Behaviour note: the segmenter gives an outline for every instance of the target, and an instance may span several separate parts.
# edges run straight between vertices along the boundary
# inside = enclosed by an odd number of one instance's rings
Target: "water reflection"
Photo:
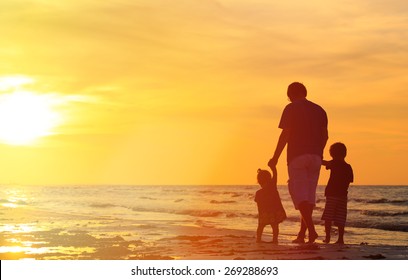
[[[16,253],[35,254],[40,254],[49,253],[50,251],[49,249],[45,247],[37,248],[28,247],[18,246],[3,246],[1,247],[0,248],[0,253]]]
[[[0,232],[19,233],[24,233],[33,232],[37,230],[37,228],[35,225],[29,224],[22,224],[16,225],[7,224],[3,225],[0,225]]]
[[[1,200],[2,204],[3,207],[10,208],[15,208],[27,205],[28,204],[28,200],[27,196],[25,192],[22,188],[18,187],[14,188],[8,189],[4,192],[4,199]]]

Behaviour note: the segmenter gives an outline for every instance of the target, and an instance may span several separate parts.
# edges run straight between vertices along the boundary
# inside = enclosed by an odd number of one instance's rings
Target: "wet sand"
[[[343,245],[329,244],[324,244],[320,236],[313,245],[304,245],[292,244],[291,240],[296,236],[283,234],[279,236],[279,245],[268,243],[255,243],[255,230],[251,231],[210,227],[206,223],[191,225],[180,225],[180,222],[168,220],[157,221],[143,220],[117,220],[111,217],[99,217],[81,216],[62,213],[52,213],[26,208],[10,209],[3,210],[0,216],[2,222],[0,233],[0,260],[27,259],[52,260],[309,260],[365,260],[369,259],[408,260],[408,247],[360,243]],[[266,230],[263,239],[268,242],[272,239]],[[364,242],[364,235],[360,238]],[[345,238],[347,243],[347,232]]]
[[[284,239],[279,245],[268,243],[255,243],[255,233],[235,230],[224,230],[208,228],[176,226],[169,225],[164,230],[174,233],[183,233],[156,239],[133,239],[129,236],[99,237],[92,236],[89,232],[81,231],[65,231],[58,229],[43,231],[11,233],[3,232],[0,237],[1,247],[0,260],[15,259],[66,260],[360,260],[375,259],[398,260],[408,259],[408,248],[404,246],[387,246],[364,244],[348,244],[344,245],[324,244],[320,241],[310,245],[306,244],[300,245],[291,243],[289,239]],[[265,236],[267,240],[271,236]]]

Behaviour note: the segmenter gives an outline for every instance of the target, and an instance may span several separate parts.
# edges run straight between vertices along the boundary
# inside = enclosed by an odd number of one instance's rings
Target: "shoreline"
[[[131,239],[134,237],[123,236],[95,237],[86,232],[65,232],[57,229],[18,235],[11,233],[1,233],[0,260],[32,259],[43,260],[378,260],[408,260],[408,246],[357,244],[347,244],[343,245],[331,244],[325,244],[320,241],[313,244],[292,244],[287,236],[281,238],[279,245],[266,242],[256,244],[254,233],[245,231],[181,226],[165,226],[173,232],[167,237],[155,239]],[[8,242],[13,236],[17,239],[21,240],[19,244]],[[4,252],[4,248],[9,248],[10,252]],[[29,246],[23,251],[23,245]]]
[[[406,226],[405,201],[401,193],[396,191],[390,195],[363,196],[365,200],[376,200],[355,204],[350,209],[350,217],[359,227],[346,227],[345,246],[323,243],[324,226],[317,222],[319,236],[315,245],[299,245],[291,243],[299,229],[299,218],[295,212],[280,226],[279,245],[267,243],[256,244],[255,240],[257,220],[254,214],[255,206],[252,200],[253,190],[235,190],[214,188],[190,190],[185,188],[171,189],[151,189],[141,188],[136,190],[124,188],[98,190],[74,187],[53,190],[20,190],[20,201],[8,196],[4,189],[5,197],[0,212],[0,259],[79,260],[126,260],[130,259],[171,260],[255,260],[270,259],[274,260],[337,259],[362,260],[373,259],[396,260],[408,260],[408,232],[380,230],[375,227],[376,222],[386,226]],[[271,241],[271,230],[267,228],[263,237],[265,241]],[[287,214],[293,210],[287,198]],[[336,239],[337,231],[333,228],[333,243]],[[370,211],[375,215],[363,215],[365,210]],[[318,220],[320,208],[315,212]],[[161,199],[164,192],[166,199]]]

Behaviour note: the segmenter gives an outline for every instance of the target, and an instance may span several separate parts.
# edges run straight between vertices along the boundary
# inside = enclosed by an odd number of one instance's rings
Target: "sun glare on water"
[[[0,142],[1,142],[11,145],[28,145],[32,144],[38,139],[52,134],[52,130],[57,126],[60,120],[60,116],[57,112],[53,110],[53,104],[52,95],[43,95],[28,91],[19,90],[17,89],[10,93],[2,94],[0,96]]]

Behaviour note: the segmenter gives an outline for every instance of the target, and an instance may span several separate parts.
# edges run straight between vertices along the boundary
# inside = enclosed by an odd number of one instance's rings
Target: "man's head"
[[[301,99],[306,98],[307,94],[307,90],[305,86],[301,83],[297,82],[292,82],[288,87],[287,94],[290,100],[293,101],[299,99]]]

